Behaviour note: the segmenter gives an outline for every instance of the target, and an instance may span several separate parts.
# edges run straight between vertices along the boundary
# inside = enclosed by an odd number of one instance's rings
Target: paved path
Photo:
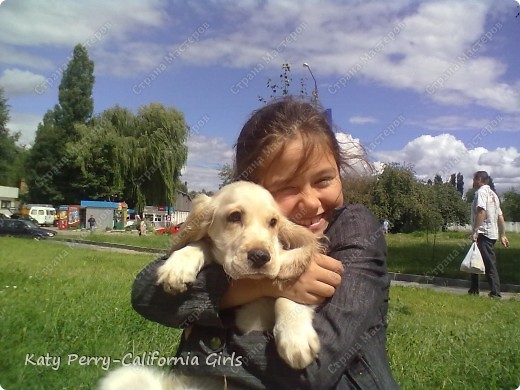
[[[467,295],[468,288],[458,287],[442,286],[430,284],[424,284],[415,282],[411,282],[392,280],[391,285],[394,286],[400,286],[422,288],[429,289],[434,291],[451,293],[461,295]],[[520,293],[502,292],[502,299],[507,300],[511,300],[520,301]],[[489,299],[487,289],[480,292],[480,297]]]

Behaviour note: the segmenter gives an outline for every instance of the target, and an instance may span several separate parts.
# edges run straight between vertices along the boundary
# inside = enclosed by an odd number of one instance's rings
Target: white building
[[[19,188],[13,187],[0,186],[0,212],[7,215],[11,214],[18,209]]]

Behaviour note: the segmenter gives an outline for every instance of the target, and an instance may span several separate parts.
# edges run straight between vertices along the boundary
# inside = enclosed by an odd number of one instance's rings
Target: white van
[[[29,205],[27,207],[28,212],[26,213],[33,218],[36,219],[39,224],[45,226],[53,226],[55,222],[56,216],[56,211],[53,207],[49,206]]]

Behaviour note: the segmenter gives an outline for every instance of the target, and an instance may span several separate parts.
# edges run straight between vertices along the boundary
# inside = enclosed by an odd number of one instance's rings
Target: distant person
[[[498,196],[489,186],[489,174],[485,171],[478,171],[474,174],[473,181],[473,187],[476,191],[474,197],[471,210],[471,218],[473,230],[472,235],[473,242],[476,242],[484,261],[486,277],[490,287],[490,291],[489,296],[495,298],[501,298],[500,286],[500,282],[496,264],[496,257],[493,248],[498,238],[505,247],[509,247],[509,242],[505,233],[505,224]],[[471,274],[471,287],[468,293],[474,295],[478,295],[480,291],[480,283],[479,274]]]
[[[385,219],[383,222],[383,232],[386,236],[388,234],[389,228],[389,221]]]
[[[139,236],[147,234],[146,233],[146,228],[147,230],[146,224],[144,219],[142,219],[139,225]]]
[[[89,227],[90,233],[93,233],[95,228],[96,222],[96,221],[93,215],[92,214],[88,220]]]

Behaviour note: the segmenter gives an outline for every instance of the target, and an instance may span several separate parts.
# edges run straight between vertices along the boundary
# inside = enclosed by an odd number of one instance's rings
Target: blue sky
[[[313,82],[304,62],[309,64],[317,81],[320,101],[324,107],[330,109],[341,140],[360,142],[367,147],[374,163],[396,162],[414,165],[418,177],[426,179],[440,173],[446,181],[451,173],[462,172],[468,189],[473,171],[484,169],[490,173],[500,191],[520,187],[520,19],[515,17],[519,9],[514,0],[386,1],[263,1],[245,0],[201,1],[131,0],[127,1],[87,0],[79,2],[64,1],[6,0],[0,4],[0,82],[11,107],[10,130],[22,132],[21,142],[30,145],[43,114],[56,104],[61,74],[76,43],[85,44],[95,65],[96,81],[93,94],[96,114],[117,104],[134,110],[153,101],[181,110],[193,130],[188,142],[189,155],[183,178],[193,190],[218,188],[218,167],[232,162],[232,147],[242,125],[253,110],[259,107],[258,96],[269,97],[266,79],[279,77],[282,63],[291,63],[295,93],[300,78],[306,78],[308,94],[312,92]]]

